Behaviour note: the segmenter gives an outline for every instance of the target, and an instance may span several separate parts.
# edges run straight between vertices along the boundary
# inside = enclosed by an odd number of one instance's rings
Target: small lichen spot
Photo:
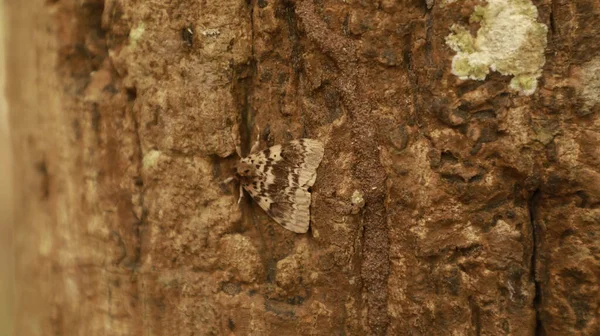
[[[203,31],[202,32],[201,34],[206,37],[215,37],[220,35],[221,33],[221,31],[220,30],[215,28],[216,29],[207,29]]]
[[[129,39],[132,45],[136,45],[137,41],[141,38],[145,31],[145,25],[142,21],[137,27],[132,29],[129,34]]]
[[[358,191],[360,190],[355,190],[352,195],[351,197],[351,201],[353,205],[357,205],[361,207],[364,205],[364,200],[362,192]]]
[[[155,150],[150,150],[143,158],[143,167],[147,169],[152,167],[156,165],[161,154],[159,151]]]
[[[352,193],[351,200],[352,208],[351,213],[354,214],[358,214],[365,204],[365,203],[362,191],[356,190]]]

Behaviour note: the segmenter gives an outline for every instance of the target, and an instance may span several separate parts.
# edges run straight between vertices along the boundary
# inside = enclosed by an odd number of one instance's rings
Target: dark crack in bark
[[[538,271],[538,254],[540,250],[539,231],[540,229],[537,222],[539,217],[537,212],[539,201],[541,197],[541,192],[538,188],[532,194],[528,201],[528,206],[531,228],[531,242],[532,246],[530,266],[531,268],[530,272],[535,286],[535,296],[533,301],[536,317],[535,336],[542,336],[546,335],[541,318],[542,292]]]
[[[326,54],[334,60],[339,71],[335,86],[341,94],[341,99],[348,112],[348,119],[352,132],[353,141],[351,147],[356,161],[352,173],[359,184],[364,194],[365,205],[363,215],[363,240],[361,274],[367,295],[369,334],[386,335],[389,322],[387,307],[387,284],[390,271],[389,258],[389,241],[385,203],[386,195],[386,176],[384,168],[380,162],[378,146],[379,141],[378,122],[368,98],[364,96],[358,82],[363,71],[358,63],[356,47],[353,42],[328,30],[323,22],[316,14],[312,1],[304,1],[297,4],[296,12],[300,18],[307,36],[312,41]]]

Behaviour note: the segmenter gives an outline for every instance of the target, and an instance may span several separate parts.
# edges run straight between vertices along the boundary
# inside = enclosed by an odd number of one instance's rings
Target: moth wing
[[[243,188],[247,191],[255,202],[259,204],[259,206],[265,210],[269,208],[271,203],[269,199],[264,195],[263,194],[259,187],[255,187],[255,184],[251,183],[242,183]],[[257,181],[260,179],[254,179]]]
[[[300,139],[291,142],[281,148],[281,155],[285,161],[289,162],[291,165],[300,168],[296,171],[299,173],[298,185],[310,187],[314,184],[316,177],[316,170],[322,160],[324,153],[324,149],[322,143],[316,140],[310,139]],[[299,152],[302,155],[298,155]]]
[[[324,151],[323,146],[319,141],[310,139],[298,139],[284,145],[274,146],[244,158],[244,162],[252,164],[256,167],[258,173],[255,179],[242,185],[253,198],[274,220],[285,228],[294,232],[301,233],[307,232],[310,220],[311,193],[307,189],[312,186],[316,179],[316,170],[322,160]]]

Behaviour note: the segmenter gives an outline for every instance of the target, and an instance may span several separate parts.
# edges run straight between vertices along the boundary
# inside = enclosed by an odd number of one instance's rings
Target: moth
[[[240,183],[240,199],[242,195],[242,187],[248,192],[252,198],[272,219],[285,228],[297,233],[305,233],[309,229],[311,196],[309,188],[313,186],[317,175],[316,171],[324,155],[324,147],[320,141],[304,138],[280,145],[276,145],[261,151],[255,152],[256,144],[247,157],[241,158],[236,167],[235,177]]]

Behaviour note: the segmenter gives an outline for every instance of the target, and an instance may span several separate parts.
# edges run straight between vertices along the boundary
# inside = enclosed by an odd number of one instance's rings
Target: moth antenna
[[[234,180],[236,178],[232,176],[224,180],[223,181],[222,183],[224,184],[228,184]]]
[[[255,153],[258,149],[260,145],[260,132],[258,126],[256,128],[257,136],[256,140],[252,146],[250,152],[250,154]]]
[[[237,203],[239,205],[243,197],[243,188],[241,184],[240,183],[239,190],[239,197]]]
[[[241,143],[239,133],[239,126],[238,124],[234,124],[231,129],[231,137],[235,146],[235,148],[237,155],[241,158],[242,158],[242,154],[240,145]]]

